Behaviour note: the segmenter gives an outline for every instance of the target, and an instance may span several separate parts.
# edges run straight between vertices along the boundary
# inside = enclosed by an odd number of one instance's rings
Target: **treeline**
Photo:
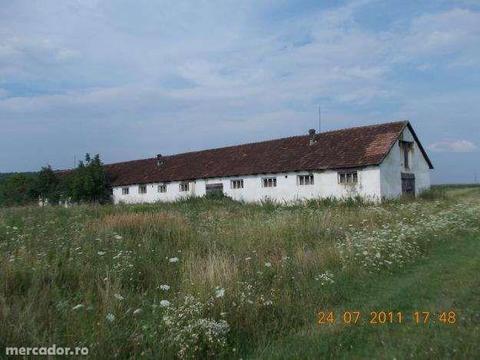
[[[19,174],[17,173],[0,173],[0,182],[4,181],[5,180],[9,177],[15,175]],[[31,176],[37,174],[34,172],[23,172],[22,175]]]
[[[38,173],[24,173],[4,174],[0,179],[0,206],[5,206],[26,205],[41,202],[55,205],[61,202],[66,202],[79,203],[88,202],[105,203],[110,201],[110,189],[108,180],[105,170],[98,154],[93,157],[86,153],[84,160],[79,162],[77,168],[66,171],[56,172],[49,166],[43,167]]]

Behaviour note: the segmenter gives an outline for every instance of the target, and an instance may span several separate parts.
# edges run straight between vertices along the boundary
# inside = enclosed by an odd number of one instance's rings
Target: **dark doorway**
[[[223,184],[221,183],[216,183],[214,184],[207,184],[206,187],[206,195],[212,195],[214,194],[223,195]]]
[[[404,195],[415,196],[415,174],[403,173],[401,174],[402,186],[402,194]]]

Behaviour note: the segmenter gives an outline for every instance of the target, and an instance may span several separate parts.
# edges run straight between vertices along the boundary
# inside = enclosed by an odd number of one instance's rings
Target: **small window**
[[[231,188],[234,189],[239,189],[244,188],[244,181],[243,179],[239,179],[237,180],[232,180],[231,183]]]
[[[179,187],[180,191],[180,192],[184,192],[189,191],[189,183],[180,183]]]
[[[406,169],[410,169],[409,153],[413,150],[413,144],[412,142],[404,141],[400,141],[400,147],[403,153],[403,160],[404,166]]]
[[[162,184],[158,186],[158,192],[161,193],[166,193],[167,191],[167,186],[166,184]]]
[[[145,185],[139,185],[139,189],[138,187],[139,194],[146,194],[147,192],[147,186]]]
[[[127,187],[123,187],[122,190],[122,194],[124,195],[128,195],[129,193],[129,188]]]
[[[339,183],[342,184],[356,184],[358,181],[358,175],[357,171],[352,171],[350,172],[345,172],[339,173]]]
[[[297,180],[298,185],[313,185],[314,183],[314,178],[313,174],[308,174],[310,175],[298,175]]]
[[[275,177],[271,177],[269,178],[263,178],[263,187],[276,187],[277,185],[277,179]]]

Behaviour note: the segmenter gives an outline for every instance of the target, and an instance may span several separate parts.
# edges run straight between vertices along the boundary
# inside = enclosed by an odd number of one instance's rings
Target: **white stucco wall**
[[[147,192],[144,194],[139,193],[139,185],[137,184],[113,188],[113,200],[116,205],[121,202],[128,203],[151,203],[159,201],[170,202],[178,200],[184,197],[195,195],[196,189],[197,187],[195,182],[189,182],[189,191],[183,192],[180,191],[180,182],[173,182],[171,183],[167,183],[167,192],[161,193],[157,190],[160,183],[146,184]],[[129,195],[124,195],[121,190],[125,187],[129,187]]]
[[[379,200],[381,196],[380,168],[377,166],[357,169],[358,177],[358,182],[355,186],[339,184],[337,171],[331,171],[314,172],[314,185],[297,185],[297,176],[310,174],[307,172],[254,175],[228,178],[202,179],[190,182],[190,190],[186,192],[179,192],[179,182],[167,183],[167,193],[158,192],[158,184],[147,184],[147,194],[140,194],[138,185],[129,185],[129,195],[122,195],[122,187],[114,187],[113,192],[114,203],[136,203],[164,201],[174,201],[186,196],[204,196],[206,192],[206,185],[222,183],[224,193],[231,198],[248,202],[254,202],[269,199],[279,202],[289,202],[300,200],[319,198],[344,198],[358,195],[371,200]],[[278,186],[270,188],[264,188],[262,179],[266,177],[276,177]],[[231,180],[244,179],[244,189],[231,189]]]
[[[429,166],[409,129],[407,127],[398,141],[396,142],[387,156],[380,166],[381,186],[381,194],[382,198],[394,198],[402,195],[401,178],[401,172],[415,174],[415,192],[417,195],[430,188],[430,171]],[[409,159],[410,165],[409,169],[405,168],[403,156],[399,143],[400,140],[414,142],[413,149]]]

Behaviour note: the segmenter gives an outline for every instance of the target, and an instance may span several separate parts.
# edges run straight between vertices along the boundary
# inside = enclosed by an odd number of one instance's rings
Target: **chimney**
[[[310,129],[308,133],[309,133],[310,143],[310,145],[312,145],[316,143],[316,130],[314,129]]]
[[[164,164],[164,160],[162,155],[161,154],[157,154],[156,159],[157,157],[157,166],[159,167]]]

